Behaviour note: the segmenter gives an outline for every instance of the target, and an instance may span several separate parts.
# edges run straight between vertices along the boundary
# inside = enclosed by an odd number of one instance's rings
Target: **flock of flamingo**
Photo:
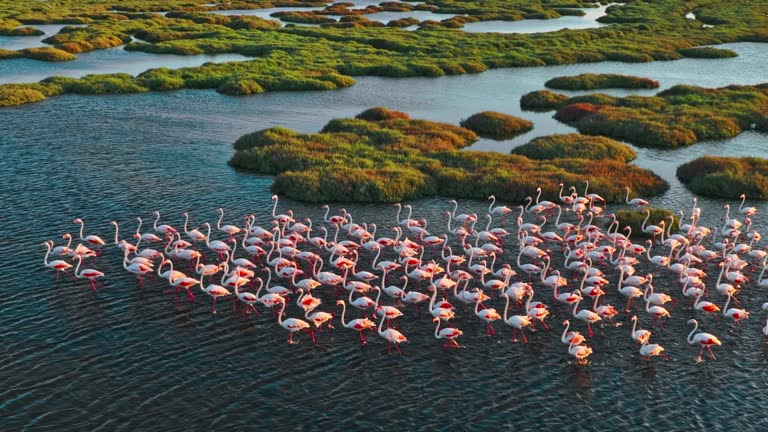
[[[755,247],[761,236],[750,225],[758,209],[746,206],[742,195],[738,218],[732,218],[727,204],[720,229],[699,225],[701,211],[695,201],[687,219],[681,210],[679,227],[672,233],[674,218],[670,216],[656,225],[648,224],[649,210],[641,229],[650,239],[636,244],[629,227],[619,230],[620,223],[600,205],[606,201],[597,194],[587,193],[588,185],[581,197],[573,186],[565,196],[561,183],[558,203],[531,197],[517,210],[497,204],[493,195],[486,215],[458,213],[458,202],[451,200],[452,209],[445,211],[447,231],[439,235],[427,231],[426,220],[412,218],[412,206],[398,204],[390,237],[382,236],[374,223],[354,223],[352,215],[342,208],[334,216],[327,205],[319,228],[308,218],[298,222],[291,210],[277,215],[278,197],[273,195],[272,221],[264,227],[255,225],[254,215],[245,216],[243,225],[223,225],[224,211],[219,208],[215,231],[208,222],[190,230],[187,212],[181,230],[161,222],[157,211],[150,231],[142,233],[142,218],[133,234],[134,243],[121,239],[118,223],[113,221],[115,246],[123,253],[123,269],[136,276],[141,287],[146,277],[156,275],[179,293],[183,288],[192,302],[196,288],[211,297],[214,315],[217,299],[232,296],[233,308],[242,303],[245,313],[259,313],[259,307],[273,309],[277,324],[287,331],[289,344],[297,331],[306,332],[315,343],[315,331],[333,328],[335,314],[316,297],[317,291],[330,290],[336,293],[342,327],[358,332],[362,348],[368,331],[374,331],[401,354],[400,345],[408,340],[395,322],[411,304],[420,318],[419,305],[426,304],[436,339],[445,341],[444,347],[458,348],[463,331],[452,323],[464,315],[462,326],[471,325],[473,315],[485,327],[488,338],[497,335],[493,324],[499,320],[511,328],[513,342],[529,341],[524,329],[534,331],[537,324],[549,329],[546,321],[559,307],[586,326],[586,335],[572,329],[567,319],[560,340],[578,363],[585,363],[592,352],[586,339],[593,336],[592,324],[610,322],[621,313],[631,314],[631,339],[637,343],[639,355],[647,360],[655,356],[667,357],[661,344],[651,343],[652,331],[638,328],[639,315],[650,319],[654,330],[664,331],[664,321],[672,317],[665,304],[689,299],[694,317],[712,317],[710,327],[720,323],[721,314],[733,332],[751,313],[739,307],[738,293],[751,285],[744,269],[762,267],[754,285],[768,289],[768,278],[762,279],[768,264],[768,252]],[[93,291],[104,272],[84,266],[84,261],[100,255],[109,243],[96,235],[84,235],[84,221],[75,219],[80,235],[64,234],[65,246],[47,240],[44,265],[75,280],[88,280]],[[699,331],[699,321],[690,318],[686,323],[693,326],[686,342],[699,347],[697,362],[705,350],[715,359],[712,347],[722,343],[715,335]],[[671,274],[679,286],[661,290],[652,283],[657,270]],[[628,187],[626,204],[642,209],[650,203],[638,198],[630,200]],[[604,302],[607,297],[627,299],[622,309]],[[294,301],[301,317],[283,318]],[[359,311],[360,318],[348,319],[347,306]],[[573,223],[559,221],[564,213],[574,215]],[[501,262],[506,250],[517,260]],[[615,284],[610,282],[606,273],[619,276]],[[605,229],[593,222],[606,217]],[[714,264],[716,278],[705,270]],[[505,218],[515,221],[507,232]],[[187,266],[192,277],[178,269]],[[768,318],[762,332],[768,337]],[[49,260],[50,254],[63,259]],[[404,207],[409,214],[401,219]],[[768,312],[768,302],[761,307]]]

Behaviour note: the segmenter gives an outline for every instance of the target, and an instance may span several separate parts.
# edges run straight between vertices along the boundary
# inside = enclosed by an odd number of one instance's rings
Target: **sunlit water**
[[[63,27],[86,27],[86,25],[66,25],[53,24],[49,25],[35,25],[31,26],[44,32],[44,35],[36,36],[0,36],[0,49],[15,50],[44,46],[49,46],[42,42],[45,39],[58,33]]]
[[[557,19],[543,20],[497,21],[488,21],[465,24],[464,29],[469,32],[533,33],[558,31],[566,28],[573,29],[582,29],[603,26],[595,20],[604,15],[608,6],[601,6],[597,8],[578,8],[587,14],[581,17],[565,16]],[[414,10],[401,12],[384,11],[363,16],[371,20],[386,23],[395,20],[407,18],[414,18],[420,21],[432,20],[437,21],[448,19],[461,14],[448,14]],[[260,9],[216,10],[210,13],[225,15],[242,15],[255,16],[266,19],[278,19],[271,15],[280,12],[305,12],[322,10],[326,7],[277,7]],[[359,9],[382,3],[377,0],[355,0],[353,9]],[[326,15],[331,18],[340,19],[343,15]],[[412,30],[417,26],[412,26],[405,29]]]
[[[58,285],[53,274],[42,266],[43,241],[75,230],[74,217],[84,217],[87,231],[111,240],[110,219],[122,223],[121,238],[136,228],[133,218],[161,210],[164,222],[180,226],[180,211],[190,211],[194,225],[216,219],[215,207],[226,209],[225,223],[239,223],[243,214],[254,213],[263,226],[269,220],[271,177],[238,172],[227,166],[233,140],[244,133],[278,124],[304,132],[315,131],[331,118],[350,116],[377,104],[409,112],[413,117],[453,122],[488,108],[520,115],[536,122],[536,129],[525,137],[501,142],[482,140],[475,147],[504,152],[534,136],[571,130],[545,115],[519,112],[519,96],[554,76],[587,72],[632,73],[660,80],[664,88],[681,82],[710,86],[765,81],[768,51],[763,44],[729,45],[742,56],[725,60],[687,60],[636,65],[612,63],[490,71],[482,74],[428,79],[359,78],[357,86],[333,92],[285,92],[233,99],[208,90],[109,96],[65,96],[0,112],[2,198],[0,202],[1,320],[3,349],[0,353],[0,430],[142,430],[219,429],[255,425],[286,431],[301,423],[311,429],[356,430],[475,430],[493,427],[528,430],[613,430],[627,426],[682,431],[709,427],[763,430],[767,424],[761,409],[768,403],[766,346],[760,330],[764,315],[758,309],[766,295],[753,287],[744,290],[740,299],[753,313],[742,332],[730,333],[711,318],[703,320],[703,329],[721,337],[724,345],[715,349],[718,360],[695,365],[696,348],[685,344],[686,320],[694,315],[687,300],[673,307],[666,333],[655,332],[653,340],[665,346],[671,361],[642,362],[629,336],[626,316],[622,314],[623,327],[598,329],[588,343],[595,349],[589,367],[574,365],[557,336],[565,311],[557,306],[550,322],[554,332],[536,331],[527,345],[511,343],[511,331],[500,323],[495,338],[484,337],[484,327],[465,310],[453,324],[463,329],[462,350],[446,350],[433,338],[431,320],[410,310],[398,323],[411,342],[403,346],[405,357],[387,356],[386,346],[375,334],[361,351],[354,332],[341,328],[320,334],[317,348],[300,335],[301,344],[287,345],[287,333],[272,322],[268,312],[258,316],[233,313],[229,302],[219,302],[219,315],[210,315],[210,299],[200,292],[192,305],[163,292],[168,285],[153,279],[141,290],[122,269],[114,246],[88,264],[108,273],[97,293],[65,278]],[[651,200],[654,205],[689,209],[691,195],[673,179],[676,165],[702,154],[762,154],[766,136],[747,132],[730,141],[702,143],[676,151],[639,150],[639,164],[653,169],[673,184],[669,193]],[[446,198],[413,201],[415,216],[426,218],[430,231],[442,233]],[[344,205],[357,220],[392,226],[396,212],[390,205]],[[320,218],[320,207],[281,199],[279,211],[292,208],[299,217]],[[720,218],[722,201],[701,199],[706,224]],[[461,211],[484,211],[486,203],[461,200]],[[668,293],[675,287],[666,275],[657,281],[656,287]],[[332,311],[334,298],[326,289],[321,310]],[[607,301],[618,307],[624,303],[612,286]],[[756,204],[762,213],[756,226],[765,232],[765,204]],[[540,288],[536,298],[549,299],[550,291]],[[646,313],[639,313],[644,328],[651,327]],[[286,314],[297,317],[297,308],[291,303]],[[488,304],[501,309],[504,305],[496,298]]]
[[[207,54],[188,56],[165,54],[153,54],[136,51],[125,51],[122,46],[79,54],[77,59],[69,62],[46,62],[28,59],[24,58],[0,61],[0,84],[12,82],[35,82],[51,76],[81,77],[89,74],[100,73],[117,73],[121,72],[136,75],[149,69],[164,67],[170,68],[195,67],[210,62],[220,63],[225,62],[248,60],[248,58],[240,54]]]

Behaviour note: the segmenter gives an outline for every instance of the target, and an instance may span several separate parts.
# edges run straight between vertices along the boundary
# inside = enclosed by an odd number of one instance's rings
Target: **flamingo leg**
[[[93,291],[95,292],[96,290],[96,286],[94,281],[92,280],[90,280],[90,283]]]
[[[544,326],[547,331],[551,331],[551,330],[543,319],[542,318],[541,322],[543,326]]]
[[[526,343],[528,343],[527,337],[526,337],[523,329],[521,327],[520,332],[521,333],[524,343],[528,344]]]
[[[294,343],[292,339],[293,333],[291,330],[289,333],[289,338],[288,342],[289,344],[293,344]]]
[[[711,346],[708,345],[707,348],[709,352],[712,359],[715,360],[716,360],[716,358],[711,349]]]
[[[365,345],[366,341],[362,333],[362,331],[357,332],[359,333],[361,345],[361,348]]]
[[[397,344],[394,344],[396,349],[398,353],[398,354],[402,356],[402,353],[399,347],[399,344],[395,343]]]
[[[590,323],[587,323],[588,330],[588,334],[591,338],[593,335],[593,331],[592,331]]]
[[[517,343],[517,328],[513,328],[513,340],[512,338],[513,343]]]
[[[217,314],[216,307],[216,303],[217,299],[215,296],[213,299],[212,311],[210,312],[213,314]]]

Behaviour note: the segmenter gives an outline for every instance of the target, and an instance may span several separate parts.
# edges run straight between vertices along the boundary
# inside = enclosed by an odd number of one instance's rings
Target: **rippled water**
[[[39,36],[0,36],[0,49],[15,50],[43,46],[48,46],[42,42],[42,40],[58,33],[63,27],[86,27],[86,25],[66,25],[52,24],[50,25],[34,25],[33,27],[44,32],[44,34]]]
[[[605,9],[611,5],[605,5],[598,8],[578,8],[587,14],[581,17],[565,16],[557,19],[543,20],[497,21],[487,21],[465,24],[464,30],[468,32],[532,33],[549,32],[565,29],[580,29],[604,26],[595,20],[605,14]],[[385,23],[398,19],[415,18],[421,21],[434,20],[438,21],[447,19],[463,14],[440,14],[427,11],[414,11],[399,12],[384,11],[376,13],[363,15],[368,19]],[[258,9],[217,10],[210,13],[225,15],[242,15],[255,16],[267,19],[277,19],[271,14],[281,12],[302,12],[322,10],[326,7],[282,7]],[[377,5],[382,2],[376,0],[356,0],[351,2],[357,9],[372,5]],[[329,15],[327,16],[339,20],[343,15]],[[418,26],[410,26],[405,29],[412,30]]]
[[[239,54],[208,54],[188,56],[165,54],[153,54],[135,51],[127,51],[120,47],[116,47],[79,54],[77,59],[69,62],[45,62],[23,58],[0,61],[0,84],[12,82],[35,82],[54,75],[72,77],[76,78],[95,73],[115,73],[122,72],[136,75],[149,69],[164,67],[171,68],[194,67],[209,62],[217,63],[247,60],[249,58]]]
[[[693,315],[686,301],[673,307],[667,331],[653,336],[671,355],[670,361],[641,362],[625,327],[599,329],[589,343],[595,349],[589,367],[574,365],[555,333],[566,312],[555,307],[552,334],[538,330],[527,345],[511,343],[509,329],[497,324],[498,337],[483,337],[483,326],[465,312],[454,323],[465,331],[462,350],[444,350],[432,336],[434,328],[426,317],[410,313],[398,323],[411,342],[403,346],[405,357],[387,356],[385,344],[375,335],[362,351],[353,332],[340,328],[320,335],[317,348],[306,342],[291,346],[285,343],[287,334],[267,317],[233,314],[229,302],[221,302],[218,315],[210,315],[210,299],[200,293],[194,304],[175,300],[156,279],[140,290],[121,268],[114,247],[90,263],[108,274],[95,295],[84,284],[56,278],[41,265],[44,249],[39,243],[75,228],[72,218],[84,217],[87,231],[111,238],[108,222],[117,219],[127,232],[135,228],[133,218],[159,209],[168,223],[180,225],[180,211],[190,211],[194,224],[215,219],[215,207],[225,207],[227,223],[237,223],[243,214],[254,213],[262,225],[269,219],[271,178],[234,171],[226,165],[233,140],[243,133],[279,124],[305,132],[317,130],[330,118],[352,115],[370,106],[385,105],[419,117],[453,122],[485,108],[518,113],[519,94],[538,88],[551,76],[589,71],[634,73],[661,80],[664,87],[683,82],[707,85],[759,82],[768,62],[765,44],[731,45],[742,57],[725,60],[689,60],[628,66],[614,63],[490,71],[482,74],[434,79],[361,78],[354,87],[332,92],[276,93],[236,99],[205,90],[111,96],[65,96],[0,112],[2,198],[0,202],[1,320],[3,349],[0,356],[0,430],[173,430],[257,425],[285,431],[301,423],[309,429],[376,430],[475,430],[493,427],[528,430],[614,430],[624,426],[648,426],[658,430],[727,429],[764,430],[768,357],[761,331],[763,313],[758,310],[766,294],[747,288],[740,298],[753,313],[743,332],[730,333],[707,318],[702,327],[722,338],[717,360],[695,365],[696,348],[685,344],[685,320]],[[640,150],[639,164],[653,168],[674,184],[670,192],[651,201],[655,204],[688,209],[691,195],[672,179],[674,165],[704,153],[753,154],[764,148],[765,135],[748,133],[723,143],[705,143],[672,152]],[[478,148],[505,151],[532,136],[570,130],[544,115],[522,114],[536,122],[535,134],[514,141],[480,141]],[[357,220],[392,225],[395,213],[391,206],[345,205]],[[429,229],[440,233],[445,199],[414,201],[416,216],[428,219]],[[280,199],[280,209],[292,208],[298,216],[320,217],[320,207]],[[700,200],[708,224],[721,215],[722,200]],[[483,211],[485,202],[461,201],[464,211]],[[323,294],[322,310],[333,310],[333,296]],[[765,232],[765,205],[761,203],[758,227]],[[655,286],[667,292],[673,284],[662,277]],[[619,306],[622,299],[611,293],[609,303]],[[642,313],[643,327],[651,325]],[[288,315],[298,314],[291,304]]]

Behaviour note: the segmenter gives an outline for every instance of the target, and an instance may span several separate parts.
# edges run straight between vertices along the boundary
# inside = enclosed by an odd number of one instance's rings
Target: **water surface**
[[[170,68],[195,67],[208,62],[214,62],[218,63],[243,60],[249,59],[241,54],[207,54],[188,56],[165,54],[154,54],[135,51],[125,51],[122,46],[113,48],[92,51],[87,53],[77,54],[78,58],[68,62],[45,62],[23,58],[0,61],[0,84],[14,82],[35,82],[51,76],[81,77],[89,74],[100,73],[116,73],[121,72],[136,75],[149,69],[164,67]]]
[[[690,430],[712,426],[760,431],[767,426],[761,409],[768,403],[768,361],[759,306],[766,296],[757,289],[745,289],[740,298],[753,313],[744,331],[731,334],[708,318],[703,328],[720,336],[725,345],[716,350],[718,360],[694,364],[696,349],[685,344],[685,320],[694,315],[687,302],[674,306],[666,332],[654,335],[672,357],[670,361],[641,362],[625,327],[599,329],[589,343],[596,350],[588,367],[574,365],[554,333],[536,331],[528,345],[512,344],[509,330],[499,323],[495,339],[483,336],[483,327],[465,310],[455,324],[465,331],[462,350],[446,351],[432,336],[434,328],[426,317],[409,313],[399,324],[409,338],[404,357],[387,357],[385,345],[374,335],[361,351],[355,334],[342,328],[320,335],[318,346],[285,344],[286,333],[267,317],[233,314],[227,301],[220,304],[218,316],[210,315],[210,300],[201,293],[194,304],[173,301],[163,282],[151,281],[141,291],[121,269],[114,247],[90,264],[109,274],[97,293],[66,279],[59,284],[42,265],[42,241],[73,230],[72,218],[84,217],[87,231],[111,238],[108,221],[119,220],[124,232],[135,229],[134,217],[161,210],[164,222],[180,225],[182,211],[190,211],[193,223],[215,220],[215,207],[225,207],[227,223],[238,223],[243,214],[254,213],[262,225],[269,219],[272,178],[234,171],[226,165],[233,141],[241,134],[280,124],[303,132],[316,131],[332,117],[347,117],[377,104],[408,112],[415,117],[454,122],[475,112],[490,109],[519,114],[537,123],[532,136],[503,142],[481,141],[476,147],[504,151],[534,136],[571,130],[543,114],[519,113],[519,95],[541,87],[552,76],[585,72],[628,72],[660,80],[664,87],[683,82],[713,86],[764,81],[768,52],[765,44],[728,45],[742,56],[724,60],[686,60],[637,65],[613,63],[488,71],[482,74],[428,79],[359,78],[356,86],[338,91],[273,93],[236,99],[205,90],[109,96],[66,96],[2,111],[0,176],[5,194],[0,203],[0,278],[0,326],[4,329],[0,357],[0,430],[162,430],[238,428],[247,423],[285,431],[300,423],[310,429],[423,430],[538,429],[609,430],[650,425],[659,430]],[[652,199],[652,204],[689,209],[691,194],[674,182],[674,166],[702,154],[760,154],[766,135],[746,132],[730,141],[704,143],[676,151],[640,150],[638,162],[655,170],[674,185],[669,193]],[[389,205],[344,205],[358,220],[393,225],[395,212]],[[427,218],[430,230],[440,233],[446,198],[413,201],[416,216]],[[280,199],[280,211],[291,207],[298,216],[321,217],[319,206]],[[701,199],[706,224],[718,223],[724,201]],[[462,210],[482,212],[488,203],[461,200]],[[556,307],[550,324],[557,329],[566,312]],[[765,233],[765,203],[760,203],[757,227]],[[322,310],[333,311],[333,295],[323,295]],[[666,276],[656,283],[664,291],[674,286]],[[614,290],[607,300],[616,306],[622,303]],[[292,304],[288,316],[298,315]]]

